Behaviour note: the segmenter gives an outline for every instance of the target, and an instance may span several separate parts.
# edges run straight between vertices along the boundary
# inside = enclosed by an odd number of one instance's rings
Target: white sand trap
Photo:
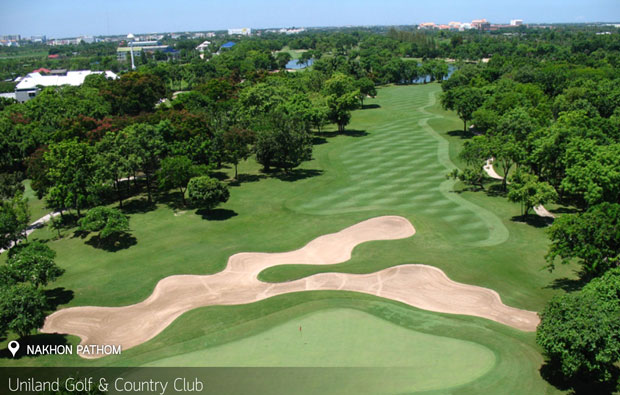
[[[285,293],[316,290],[343,290],[360,292],[395,300],[423,309],[446,313],[470,315],[486,318],[526,331],[534,331],[539,321],[537,313],[514,308],[504,305],[494,290],[453,282],[439,269],[424,265],[401,265],[370,274],[321,273],[294,281],[279,283],[266,283],[258,280],[257,275],[266,268],[286,264],[304,264],[321,265],[341,263],[349,260],[354,247],[366,241],[400,239],[415,235],[415,229],[406,218],[395,216],[385,216],[367,220],[335,233],[316,238],[301,249],[283,253],[241,253],[230,256],[226,269],[213,275],[176,275],[165,278],[157,284],[151,296],[140,303],[123,307],[76,307],[60,310],[47,317],[42,333],[66,333],[80,336],[82,344],[100,344],[121,345],[124,350],[148,341],[159,333],[184,312],[201,306],[247,304]],[[97,354],[83,357],[98,358]]]

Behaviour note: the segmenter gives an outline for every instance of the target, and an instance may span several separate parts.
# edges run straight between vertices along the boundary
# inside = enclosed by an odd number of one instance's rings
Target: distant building
[[[39,92],[41,87],[69,85],[74,86],[79,86],[83,84],[85,78],[90,75],[97,74],[102,74],[109,79],[118,79],[117,75],[111,71],[98,71],[82,70],[80,71],[70,71],[63,74],[43,75],[37,72],[30,73],[21,79],[15,88],[15,99],[20,102],[25,102],[35,97]],[[52,69],[51,73],[58,72]]]
[[[229,41],[221,46],[217,53],[218,54],[220,54],[223,50],[227,50],[231,48],[237,44],[235,42]]]
[[[251,28],[235,28],[233,29],[228,29],[228,35],[243,35],[250,36],[251,34]]]
[[[422,23],[418,25],[418,29],[432,29],[436,28],[436,27],[435,23],[431,22],[425,22],[427,23]]]
[[[284,34],[290,35],[291,34],[297,34],[305,31],[307,29],[303,28],[293,28],[289,29],[285,28],[283,28],[278,31],[278,32]]]
[[[2,35],[4,36],[0,36],[0,40],[7,41],[20,41],[21,39],[21,35]]]
[[[491,25],[490,24],[486,19],[480,19],[478,20],[473,20],[471,23],[472,28],[474,28],[482,31],[486,31],[490,30]]]
[[[162,45],[157,41],[135,41],[128,43],[128,46],[124,47],[117,47],[117,60],[122,62],[127,61],[133,46],[134,55],[138,55],[143,52],[147,53],[162,52],[175,57],[178,55],[178,51],[176,51],[171,47],[167,45]]]
[[[523,25],[523,20],[519,19],[513,19],[515,20],[511,20],[510,23],[511,26],[519,26]]]
[[[31,36],[30,41],[34,43],[45,43],[46,41],[46,36],[44,35],[34,35],[36,36]]]
[[[88,43],[88,44],[96,42],[93,36],[81,36],[77,38],[77,41],[80,42]]]
[[[197,50],[201,52],[205,52],[204,51],[209,45],[211,45],[211,42],[207,40],[208,41],[205,41],[196,47],[196,51]]]

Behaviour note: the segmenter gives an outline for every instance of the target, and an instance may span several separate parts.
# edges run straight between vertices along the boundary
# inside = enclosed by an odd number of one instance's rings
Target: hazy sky
[[[235,27],[265,28],[271,27],[416,24],[429,21],[439,23],[485,18],[493,23],[505,23],[512,19],[523,19],[525,23],[564,22],[620,22],[620,0],[438,0],[201,0],[28,0],[2,0],[0,11],[0,34],[20,34],[26,36],[43,34],[56,38],[83,35],[96,35],[207,30],[218,30]]]

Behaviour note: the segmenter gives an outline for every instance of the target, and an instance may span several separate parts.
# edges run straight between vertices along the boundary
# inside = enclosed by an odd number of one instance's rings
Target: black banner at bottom
[[[267,367],[261,368],[249,367],[231,368],[220,368],[0,368],[0,394],[156,394],[294,394],[380,394],[412,392],[431,388],[417,388],[411,377],[411,368],[285,368]]]

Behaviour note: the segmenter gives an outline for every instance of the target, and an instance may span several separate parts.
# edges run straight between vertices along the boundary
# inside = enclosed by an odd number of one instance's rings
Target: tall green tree
[[[16,333],[22,338],[42,327],[46,316],[45,311],[48,307],[46,298],[42,290],[30,284],[18,284],[8,287],[0,287],[0,332],[4,333],[8,330]]]
[[[5,249],[18,242],[21,238],[26,237],[26,231],[29,225],[30,219],[30,212],[27,203],[27,199],[23,198],[23,193],[17,192],[13,198],[9,200],[3,200],[0,204],[0,248]]]
[[[511,183],[508,188],[508,200],[521,204],[521,214],[523,218],[528,214],[530,210],[536,206],[545,204],[554,201],[558,198],[557,193],[553,187],[547,183],[539,181],[537,176],[526,172],[520,169],[512,176]]]
[[[52,186],[48,190],[46,198],[49,205],[58,210],[63,210],[67,208],[75,208],[80,216],[82,210],[94,201],[96,197],[94,191],[99,187],[95,183],[94,149],[90,145],[74,140],[69,140],[49,145],[49,150],[44,153],[47,170],[46,177]]]
[[[360,103],[360,107],[363,107],[364,100],[367,96],[371,97],[375,97],[377,94],[376,88],[374,83],[371,79],[367,77],[363,77],[356,81],[356,85],[360,92],[359,97]]]
[[[327,105],[329,110],[328,117],[330,121],[337,124],[339,133],[344,132],[346,126],[349,122],[351,117],[351,111],[358,107],[359,90],[355,85],[353,78],[342,73],[338,72],[325,82],[324,93],[327,99]]]
[[[466,86],[457,87],[443,93],[440,100],[443,107],[448,110],[456,111],[458,116],[463,122],[464,128],[464,132],[467,132],[467,122],[473,119],[473,115],[476,110],[481,107],[485,99],[482,91],[478,88]]]
[[[556,219],[548,231],[551,242],[550,248],[546,258],[550,269],[553,269],[556,258],[560,258],[562,264],[566,264],[576,258],[581,265],[586,277],[599,276],[611,268],[620,266],[620,203],[603,203],[592,207],[585,212],[574,215],[566,215]]]
[[[541,314],[541,321],[537,329],[536,340],[543,349],[552,367],[568,379],[579,379],[590,382],[605,382],[612,378],[612,373],[620,359],[620,269],[616,268],[610,271],[601,278],[593,280],[579,292],[555,297],[551,300]]]
[[[56,253],[45,244],[39,241],[25,242],[12,248],[9,252],[7,263],[5,267],[9,276],[16,283],[28,282],[32,284],[36,287],[45,286],[50,282],[55,280],[65,271],[55,264],[54,260]]]
[[[148,202],[152,202],[152,196],[153,180],[157,171],[159,168],[160,162],[165,150],[165,144],[163,136],[162,129],[167,127],[164,121],[155,126],[142,123],[137,123],[129,126],[122,131],[126,137],[127,150],[130,152],[137,169],[143,173],[145,178],[147,190]]]
[[[228,162],[233,164],[235,170],[234,179],[237,179],[238,175],[238,163],[242,160],[247,159],[251,153],[251,149],[250,145],[254,140],[254,133],[250,130],[234,127],[225,131],[222,136],[225,153]]]
[[[161,168],[158,173],[158,176],[160,188],[167,189],[177,188],[180,190],[183,203],[184,205],[186,203],[185,196],[185,192],[188,183],[191,178],[197,175],[196,170],[190,159],[185,156],[176,156],[174,157],[167,157],[161,161]]]

